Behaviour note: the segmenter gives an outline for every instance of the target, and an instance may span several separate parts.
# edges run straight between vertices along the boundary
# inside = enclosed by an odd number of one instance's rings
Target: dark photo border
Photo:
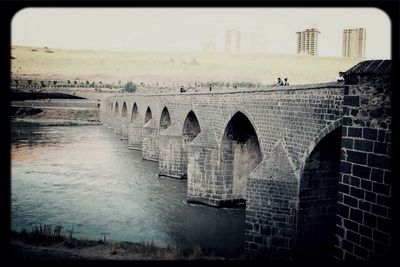
[[[0,197],[1,215],[0,219],[1,229],[1,259],[4,264],[17,264],[10,262],[10,216],[11,198],[10,194],[11,178],[11,164],[10,153],[11,149],[10,128],[10,82],[11,22],[14,15],[20,10],[27,7],[293,7],[321,7],[325,8],[336,7],[374,7],[382,10],[389,16],[392,26],[391,32],[392,42],[392,101],[393,122],[392,133],[393,138],[392,149],[393,175],[392,183],[393,223],[394,227],[393,231],[392,252],[384,263],[396,265],[400,262],[396,254],[399,246],[399,232],[400,222],[399,217],[400,211],[398,198],[400,194],[399,189],[399,167],[396,163],[400,162],[397,154],[398,150],[399,124],[400,120],[398,102],[399,92],[399,64],[400,56],[399,31],[400,21],[399,17],[400,7],[400,2],[395,0],[391,1],[327,1],[323,2],[317,1],[224,1],[220,0],[214,1],[154,1],[150,0],[144,1],[55,1],[20,1],[0,1],[0,8],[0,47],[1,68],[0,85],[0,123],[1,135],[0,148],[1,176]],[[110,265],[133,265],[158,264],[162,266],[169,265],[173,266],[177,264],[181,265],[194,264],[203,266],[210,265],[237,265],[241,266],[249,264],[259,265],[259,262],[216,262],[204,261],[194,262],[190,261],[184,262],[150,262],[96,261],[91,262],[83,261],[81,262],[34,262],[23,265],[53,266],[58,264],[67,265],[97,266]],[[351,266],[358,265],[371,265],[367,262],[351,263]],[[262,265],[283,265],[280,263],[264,263]],[[283,264],[286,265],[296,265],[296,262]],[[382,265],[378,262],[372,265]],[[340,265],[347,265],[347,263],[340,263]]]

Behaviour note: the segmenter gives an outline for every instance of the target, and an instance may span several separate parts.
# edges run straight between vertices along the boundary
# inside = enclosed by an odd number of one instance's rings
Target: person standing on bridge
[[[284,78],[284,86],[289,86],[288,78]]]
[[[277,79],[277,83],[273,86],[283,86],[284,84],[280,77]]]
[[[338,77],[336,78],[337,82],[344,82],[344,78],[343,75],[344,77],[344,72],[340,71]]]

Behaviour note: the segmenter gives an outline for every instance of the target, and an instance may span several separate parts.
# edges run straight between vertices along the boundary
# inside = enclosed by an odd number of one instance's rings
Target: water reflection
[[[158,163],[141,159],[141,152],[127,149],[127,142],[122,140],[109,129],[100,126],[20,127],[13,125],[12,130],[12,162],[11,166],[12,228],[18,230],[22,227],[31,227],[36,224],[43,223],[54,225],[61,224],[66,232],[72,228],[83,237],[98,239],[102,238],[102,233],[110,233],[106,239],[140,242],[153,240],[158,245],[179,245],[188,246],[199,245],[218,249],[217,254],[230,255],[237,253],[243,244],[244,222],[244,209],[217,209],[210,207],[185,204],[186,194],[186,181],[157,177]]]

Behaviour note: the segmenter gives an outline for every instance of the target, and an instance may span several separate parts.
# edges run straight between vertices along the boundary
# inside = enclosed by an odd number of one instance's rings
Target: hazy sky
[[[243,43],[251,31],[260,37],[260,44],[267,53],[296,53],[296,31],[300,31],[310,27],[317,27],[320,31],[318,52],[320,56],[329,56],[340,57],[342,52],[342,37],[343,29],[361,27],[367,28],[366,47],[366,58],[390,59],[391,39],[390,30],[391,24],[390,20],[382,10],[371,8],[28,8],[22,10],[15,15],[12,21],[12,45],[20,45],[61,48],[109,50],[148,51],[200,51],[204,42],[212,41],[216,44],[217,50],[222,51],[224,31],[230,29],[241,30]]]

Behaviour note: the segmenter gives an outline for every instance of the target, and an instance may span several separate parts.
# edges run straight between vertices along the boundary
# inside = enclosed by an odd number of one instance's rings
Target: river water
[[[244,208],[232,209],[219,209],[207,206],[186,204],[187,180],[158,177],[158,162],[142,160],[141,151],[129,150],[126,141],[120,139],[111,129],[101,126],[21,126],[13,125],[11,129],[12,134],[11,169],[11,224],[13,230],[19,230],[23,227],[28,228],[41,224],[62,225],[65,235],[72,229],[76,238],[102,239],[106,235],[107,240],[139,242],[153,242],[160,246],[200,246],[215,249],[216,255],[233,256],[239,254],[243,246],[245,213]]]

